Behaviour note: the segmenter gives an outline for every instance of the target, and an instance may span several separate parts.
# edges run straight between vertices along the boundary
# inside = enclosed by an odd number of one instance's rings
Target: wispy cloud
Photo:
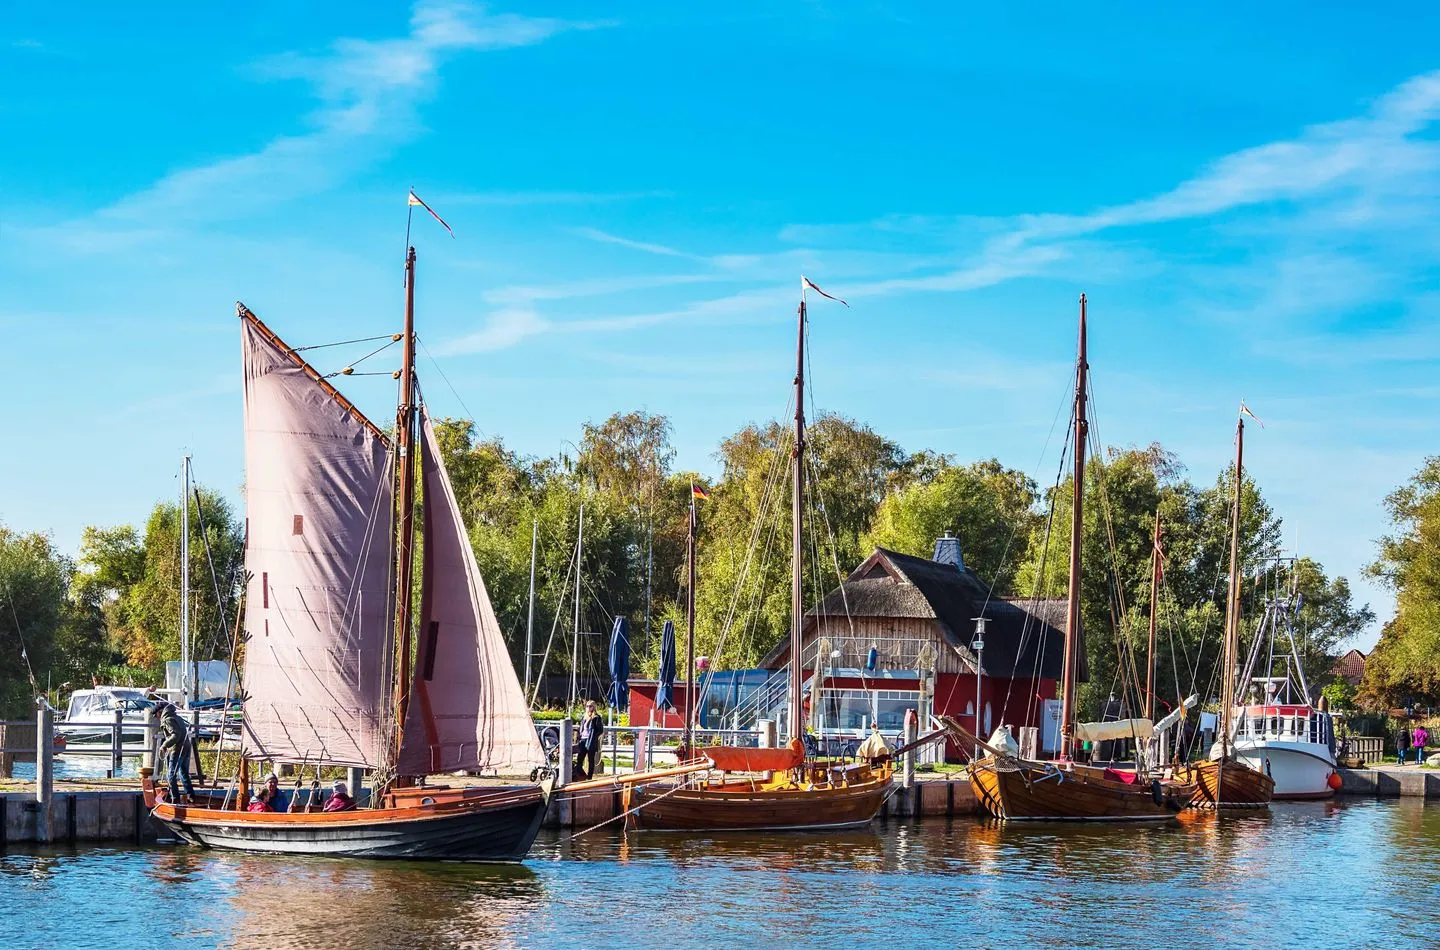
[[[543,191],[534,191],[454,193],[439,196],[447,206],[460,205],[474,205],[504,207],[516,207],[538,205],[574,205],[607,204],[654,199],[665,199],[675,197],[673,192],[662,190],[619,192]]]
[[[160,218],[170,221],[212,220],[246,215],[258,207],[274,208],[275,204],[325,189],[379,158],[387,149],[416,134],[416,107],[433,93],[441,67],[451,57],[464,52],[500,50],[534,45],[568,30],[591,29],[604,24],[488,12],[484,7],[461,2],[421,1],[413,10],[406,36],[378,40],[341,38],[320,54],[287,53],[265,59],[253,66],[254,75],[265,80],[299,80],[308,84],[319,105],[308,116],[311,132],[277,137],[255,151],[172,173],[142,191],[118,201],[96,215],[100,221],[135,222]]]
[[[619,236],[591,227],[579,227],[571,230],[577,235],[597,242],[610,244],[655,255],[684,258],[699,259],[697,256],[668,246],[649,242],[634,240]]]
[[[546,331],[551,326],[549,322],[532,309],[512,308],[497,311],[489,315],[484,325],[477,331],[442,343],[432,348],[432,353],[437,357],[491,352],[512,347],[526,339]]]

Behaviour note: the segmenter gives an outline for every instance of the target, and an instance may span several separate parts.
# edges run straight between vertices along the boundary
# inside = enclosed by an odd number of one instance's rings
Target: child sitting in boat
[[[349,810],[355,807],[354,799],[348,794],[348,787],[344,781],[338,780],[333,783],[331,795],[324,805],[323,812],[332,812]]]

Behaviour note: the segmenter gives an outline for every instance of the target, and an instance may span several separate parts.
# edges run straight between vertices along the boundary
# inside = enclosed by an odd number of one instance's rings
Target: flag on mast
[[[691,487],[692,491],[692,498],[699,500],[709,500],[710,494],[703,486],[692,483]]]
[[[1262,429],[1265,428],[1263,421],[1248,408],[1242,400],[1240,403],[1239,412],[1244,415],[1248,415],[1260,425]]]
[[[845,300],[826,293],[807,277],[801,274],[802,286],[802,293],[807,288],[813,290],[822,296],[840,303],[848,308],[849,304]]]
[[[455,236],[452,228],[427,204],[410,189],[408,199],[408,206],[411,208],[418,206],[423,208],[450,233],[453,240]]]

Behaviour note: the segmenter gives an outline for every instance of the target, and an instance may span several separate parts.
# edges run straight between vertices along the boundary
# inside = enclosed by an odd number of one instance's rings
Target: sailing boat
[[[201,805],[160,800],[151,780],[144,783],[153,816],[185,841],[206,847],[360,857],[519,861],[530,849],[546,806],[547,792],[537,785],[449,787],[425,784],[428,774],[461,771],[520,774],[545,760],[468,539],[428,413],[420,400],[414,370],[414,248],[407,253],[404,342],[395,433],[391,439],[245,306],[239,303],[244,369],[247,522],[244,684],[245,696],[240,770],[230,789],[214,789]],[[363,808],[318,812],[318,789],[302,804],[299,785],[277,811],[249,812],[249,762],[260,760],[296,764],[372,770],[376,785]],[[422,485],[420,576],[415,579],[416,481]],[[414,646],[414,592],[419,587],[418,646]]]
[[[807,761],[804,742],[802,646],[805,471],[804,363],[807,316],[804,288],[814,285],[802,277],[795,378],[794,448],[792,454],[792,617],[788,723],[791,734],[787,746],[776,748],[690,747],[696,706],[693,682],[695,567],[695,519],[693,493],[687,551],[689,590],[687,601],[691,689],[686,730],[687,756],[703,757],[710,769],[721,772],[719,780],[683,781],[679,784],[637,784],[627,786],[622,799],[629,827],[650,830],[816,830],[868,825],[879,811],[892,785],[893,767],[888,759],[844,765]],[[760,773],[757,777],[726,778],[726,773]]]
[[[1242,508],[1244,415],[1237,418],[1233,498],[1231,515],[1230,570],[1221,676],[1220,721],[1219,738],[1209,758],[1177,769],[1177,779],[1196,782],[1197,791],[1192,803],[1199,808],[1266,807],[1274,794],[1275,782],[1263,767],[1263,754],[1258,762],[1263,768],[1257,768],[1235,755],[1232,747],[1240,616],[1240,570],[1239,537]]]
[[[941,720],[964,741],[989,754],[972,761],[967,773],[979,804],[992,815],[1003,820],[1151,821],[1169,819],[1185,804],[1194,790],[1153,779],[1146,784],[1141,773],[1078,765],[1069,755],[1075,739],[1144,739],[1153,733],[1153,725],[1146,719],[1099,723],[1075,723],[1075,702],[1077,671],[1083,646],[1080,623],[1081,567],[1085,454],[1088,429],[1086,406],[1088,376],[1086,298],[1081,294],[1075,395],[1073,411],[1074,453],[1067,617],[1062,675],[1061,736],[1058,762],[1027,761],[1005,746],[984,742],[948,716]]]

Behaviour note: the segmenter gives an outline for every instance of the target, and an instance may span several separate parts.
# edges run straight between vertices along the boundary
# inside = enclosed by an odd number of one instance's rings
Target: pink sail
[[[393,499],[388,447],[382,434],[315,376],[313,371],[250,314],[242,309],[246,450],[247,573],[244,675],[245,753],[248,757],[374,767],[387,764],[384,720],[388,697],[384,681],[391,614],[389,557]]]
[[[461,770],[520,774],[545,761],[526,702],[480,573],[428,415],[422,413],[423,445],[424,528],[422,598],[415,675],[398,768],[402,776]]]

